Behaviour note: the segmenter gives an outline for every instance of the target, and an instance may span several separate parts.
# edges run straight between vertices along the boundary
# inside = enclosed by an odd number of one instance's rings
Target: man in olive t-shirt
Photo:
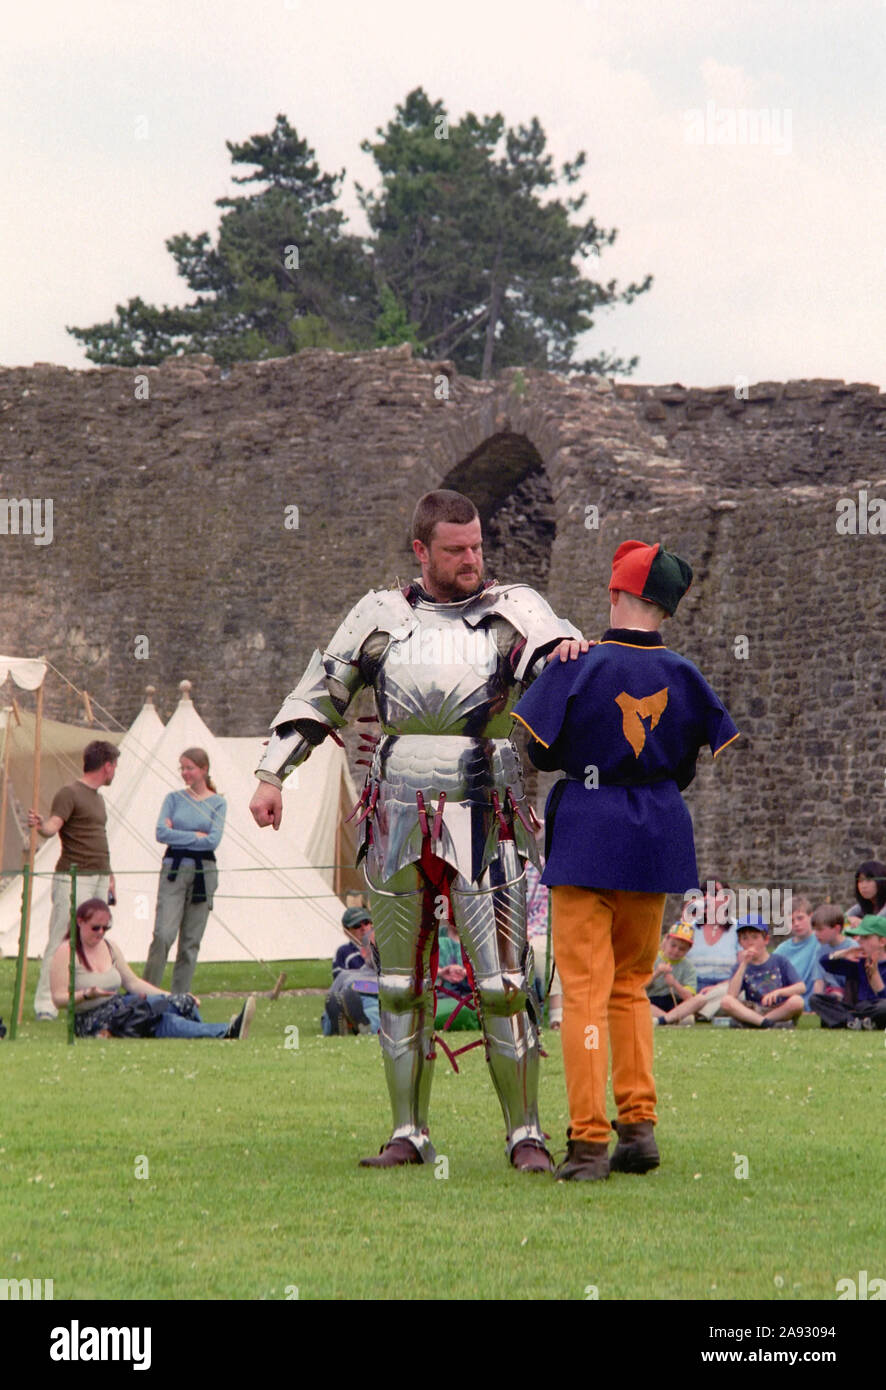
[[[70,922],[70,867],[77,866],[77,904],[92,898],[107,900],[109,888],[113,889],[106,830],[106,807],[98,788],[109,785],[114,779],[119,751],[114,744],[100,739],[87,745],[83,754],[83,777],[60,789],[54,797],[49,817],[43,818],[37,810],[29,811],[28,824],[36,827],[40,836],[47,839],[58,832],[61,842],[61,853],[52,882],[52,905],[48,937],[35,997],[35,1013],[38,1020],[49,1021],[57,1017],[50,990],[50,968],[52,957],[64,938]]]

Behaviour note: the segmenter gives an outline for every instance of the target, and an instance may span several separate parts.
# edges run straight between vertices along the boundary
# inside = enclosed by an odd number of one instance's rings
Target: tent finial
[[[153,698],[157,688],[152,685],[147,685],[145,688],[145,695],[144,706],[151,706],[155,703]]]
[[[188,680],[184,679],[179,684],[179,688],[182,693],[182,699],[189,701],[191,700],[190,692],[192,688],[192,683]]]

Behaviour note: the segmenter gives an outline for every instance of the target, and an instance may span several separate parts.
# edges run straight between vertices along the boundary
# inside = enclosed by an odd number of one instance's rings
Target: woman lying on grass
[[[77,1036],[185,1038],[204,1037],[246,1039],[255,1010],[255,997],[250,995],[241,1011],[228,1024],[202,1022],[198,1009],[199,1001],[192,995],[173,995],[137,977],[116,945],[106,937],[112,923],[108,904],[98,897],[84,901],[77,909],[77,936],[75,976],[75,1032]],[[67,1009],[69,1000],[70,932],[53,956],[50,979],[53,1002],[58,1009]]]

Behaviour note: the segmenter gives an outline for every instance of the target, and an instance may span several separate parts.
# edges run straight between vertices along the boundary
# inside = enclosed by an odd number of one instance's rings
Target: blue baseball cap
[[[761,916],[759,914],[752,916],[749,915],[740,919],[737,923],[737,934],[744,930],[754,930],[768,936],[770,933],[770,927]]]

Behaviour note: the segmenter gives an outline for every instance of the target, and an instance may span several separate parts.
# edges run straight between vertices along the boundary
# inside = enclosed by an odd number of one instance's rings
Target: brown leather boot
[[[397,1138],[384,1145],[377,1155],[359,1160],[359,1166],[374,1168],[389,1168],[423,1163],[422,1156],[410,1140],[403,1138]]]
[[[612,1126],[618,1134],[618,1142],[610,1160],[610,1167],[612,1171],[641,1174],[660,1166],[660,1157],[654,1136],[654,1124],[650,1121],[627,1123],[613,1121]]]
[[[600,1142],[591,1142],[569,1139],[566,1157],[557,1170],[555,1176],[557,1181],[581,1180],[586,1181],[605,1180],[609,1178],[610,1168],[608,1144]]]
[[[515,1145],[510,1158],[511,1163],[518,1171],[535,1172],[552,1172],[554,1166],[550,1155],[541,1143],[532,1139],[524,1139]]]

